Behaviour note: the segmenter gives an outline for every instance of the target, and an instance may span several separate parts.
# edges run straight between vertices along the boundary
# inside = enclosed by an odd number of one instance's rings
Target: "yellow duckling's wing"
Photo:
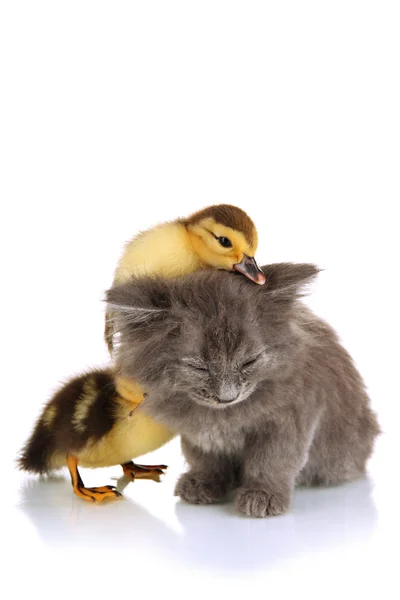
[[[173,222],[160,225],[137,236],[127,244],[115,272],[114,282],[117,283],[128,280],[131,276],[146,275],[158,275],[165,278],[172,278],[192,272],[203,266],[193,250],[189,235],[184,225],[178,222]]]

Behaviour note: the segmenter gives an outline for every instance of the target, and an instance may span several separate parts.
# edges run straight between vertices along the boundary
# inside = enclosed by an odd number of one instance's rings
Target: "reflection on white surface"
[[[53,597],[53,588],[57,589],[58,597],[70,599],[77,585],[84,594],[125,592],[132,584],[132,593],[141,585],[146,585],[146,598],[158,598],[164,590],[173,591],[175,599],[186,598],[189,588],[191,598],[209,594],[238,597],[267,588],[269,593],[286,598],[306,589],[308,598],[320,598],[324,588],[324,599],[336,597],[375,597],[384,581],[389,582],[385,600],[399,597],[396,578],[397,552],[391,549],[398,537],[398,516],[397,495],[393,493],[393,475],[398,447],[396,438],[385,435],[379,440],[368,478],[341,486],[326,488],[296,489],[290,512],[283,516],[261,519],[252,519],[238,515],[231,501],[213,506],[193,506],[180,501],[173,494],[176,479],[184,468],[178,439],[141,461],[149,464],[164,461],[171,466],[162,483],[147,481],[128,482],[119,468],[82,470],[83,481],[89,486],[114,483],[123,494],[123,498],[98,505],[74,497],[67,470],[62,471],[59,476],[39,478],[11,471],[9,477],[10,495],[2,498],[10,503],[11,512],[4,511],[8,568],[5,573],[21,593],[30,593],[32,581],[46,577],[45,597]]]
[[[371,494],[371,482],[367,479],[334,488],[296,490],[291,511],[285,516],[260,520],[243,517],[236,513],[231,503],[214,506],[191,506],[161,492],[162,485],[151,482],[138,482],[127,487],[128,480],[122,476],[117,483],[118,490],[125,491],[125,499],[100,505],[85,502],[73,496],[68,478],[26,479],[22,485],[19,508],[31,521],[43,543],[51,548],[73,548],[85,546],[92,551],[106,545],[109,550],[129,549],[143,553],[151,552],[172,557],[180,563],[227,571],[248,570],[263,570],[288,559],[307,553],[326,551],[334,547],[368,540],[376,527],[377,513]],[[153,514],[140,503],[127,494],[127,489],[145,485],[147,494],[154,494],[160,503],[158,514]],[[170,481],[166,486],[171,493],[172,486]]]

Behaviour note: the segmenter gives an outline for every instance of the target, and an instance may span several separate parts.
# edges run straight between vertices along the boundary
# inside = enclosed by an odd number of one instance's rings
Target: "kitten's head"
[[[197,404],[214,408],[222,408],[246,400],[256,388],[260,381],[277,376],[277,371],[283,372],[289,366],[291,353],[296,347],[296,335],[291,326],[294,308],[302,287],[312,279],[319,270],[313,265],[303,264],[278,264],[262,267],[268,281],[265,286],[255,286],[240,276],[220,271],[203,271],[173,280],[164,280],[152,278],[134,278],[107,291],[107,299],[114,329],[120,336],[117,352],[117,362],[123,375],[139,381],[149,391],[156,390],[165,397],[183,393]]]

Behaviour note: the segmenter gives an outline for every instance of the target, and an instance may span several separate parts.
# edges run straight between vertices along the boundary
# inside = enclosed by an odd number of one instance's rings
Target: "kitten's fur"
[[[258,517],[281,514],[288,509],[295,484],[335,484],[361,477],[379,429],[361,378],[350,357],[340,344],[334,331],[299,301],[302,288],[316,276],[318,268],[307,264],[276,264],[262,268],[268,280],[265,286],[257,286],[240,276],[223,272],[201,272],[171,281],[146,278],[129,281],[110,290],[107,299],[115,315],[117,328],[121,333],[117,359],[123,375],[137,380],[150,392],[142,408],[181,435],[183,451],[191,469],[180,478],[175,491],[179,496],[192,503],[212,503],[222,500],[231,490],[236,489],[236,508],[245,514]]]

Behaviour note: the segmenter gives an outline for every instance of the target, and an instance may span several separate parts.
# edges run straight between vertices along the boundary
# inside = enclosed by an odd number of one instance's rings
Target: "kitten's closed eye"
[[[189,358],[185,358],[181,360],[185,365],[195,370],[199,371],[208,372],[209,370],[205,364],[200,360]]]
[[[242,369],[246,369],[252,367],[258,360],[261,356],[261,353],[253,358],[241,364],[240,367]]]

